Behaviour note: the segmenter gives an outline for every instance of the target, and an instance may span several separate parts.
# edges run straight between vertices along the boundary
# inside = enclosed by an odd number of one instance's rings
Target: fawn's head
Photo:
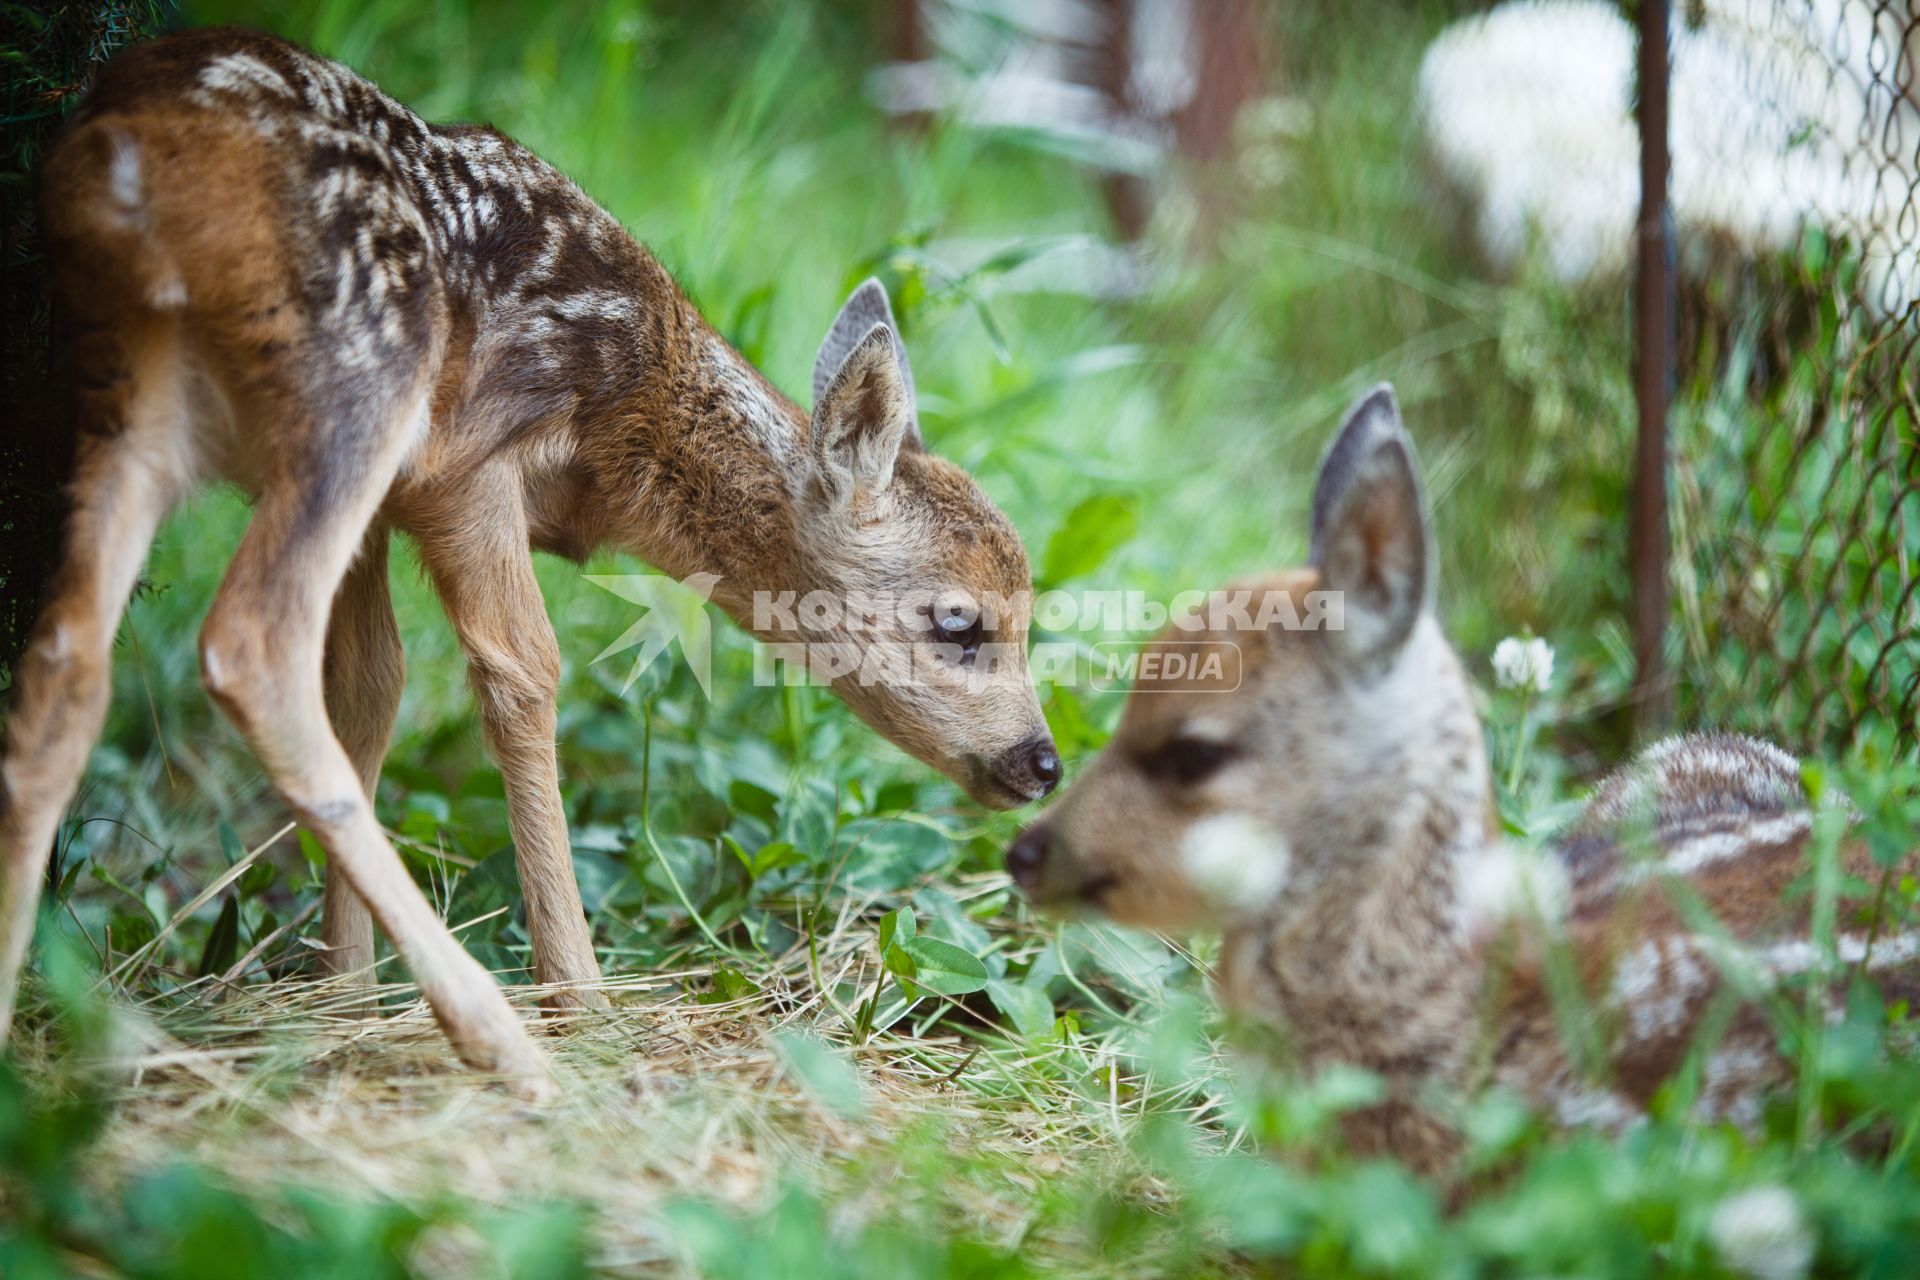
[[[1148,653],[1197,644],[1236,647],[1240,660],[1210,672],[1200,663],[1160,663],[1161,678],[1136,680],[1115,738],[1007,853],[1008,867],[1027,894],[1041,906],[1098,911],[1126,923],[1175,930],[1309,910],[1329,892],[1359,891],[1377,881],[1383,852],[1416,837],[1422,809],[1411,802],[1422,790],[1485,795],[1484,749],[1464,676],[1431,611],[1433,555],[1416,459],[1389,388],[1382,386],[1354,407],[1322,460],[1312,504],[1312,564],[1219,591],[1208,600],[1203,627],[1167,629]]]
[[[912,376],[882,285],[869,279],[847,301],[817,354],[805,476],[797,504],[798,557],[809,585],[777,638],[806,644],[807,662],[860,716],[903,749],[959,781],[978,801],[996,808],[1011,808],[1044,797],[1058,780],[1060,765],[1028,673],[1027,636],[1031,610],[1030,570],[1022,543],[1011,524],[963,469],[924,450],[916,417]]]

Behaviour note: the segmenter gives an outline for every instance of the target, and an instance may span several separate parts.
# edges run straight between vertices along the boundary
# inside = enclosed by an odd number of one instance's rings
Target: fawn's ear
[[[874,323],[851,348],[815,403],[811,423],[811,446],[817,474],[833,508],[846,508],[874,498],[892,481],[897,457],[911,428],[910,392],[894,333],[885,323]]]
[[[878,279],[869,277],[849,297],[836,317],[818,351],[813,369],[812,390],[814,405],[820,405],[828,387],[855,347],[876,324],[883,324],[895,333],[900,375],[904,386],[908,417],[907,446],[921,448],[914,383],[904,345],[898,342],[898,326],[893,317],[887,292]]]
[[[1433,575],[1427,512],[1412,443],[1402,427],[1391,388],[1383,384],[1367,394],[1349,413],[1322,461],[1312,503],[1312,560],[1328,590],[1341,592],[1343,628],[1329,634],[1348,659],[1367,673],[1382,670],[1396,657],[1431,598]]]

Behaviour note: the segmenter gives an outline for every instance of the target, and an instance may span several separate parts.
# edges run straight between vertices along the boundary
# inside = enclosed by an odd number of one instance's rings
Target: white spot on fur
[[[1619,958],[1609,989],[1609,1001],[1627,1014],[1629,1038],[1639,1041],[1658,1039],[1677,1031],[1685,1022],[1697,999],[1708,990],[1714,977],[1702,960],[1693,938],[1678,935],[1653,937]]]
[[[1920,934],[1910,932],[1874,938],[1870,951],[1868,940],[1864,935],[1844,934],[1834,940],[1835,959],[1841,964],[1857,965],[1865,961],[1874,969],[1906,962],[1920,952]],[[1807,972],[1821,963],[1821,950],[1808,938],[1795,938],[1760,948],[1751,953],[1751,959],[1769,976],[1783,976]]]
[[[1722,1117],[1743,1128],[1751,1129],[1760,1121],[1760,1100],[1755,1086],[1764,1082],[1775,1063],[1774,1055],[1764,1048],[1750,1044],[1724,1046],[1709,1055],[1703,1067],[1699,1109],[1706,1119]]]
[[[1793,813],[1763,821],[1738,831],[1710,833],[1679,841],[1657,861],[1651,859],[1632,863],[1622,868],[1618,879],[1627,885],[1642,884],[1661,876],[1690,876],[1717,864],[1745,856],[1759,849],[1770,848],[1808,834],[1811,827],[1811,814]]]
[[[1712,739],[1684,736],[1665,739],[1648,748],[1625,772],[1601,787],[1590,812],[1594,818],[1621,822],[1641,816],[1644,810],[1664,797],[1686,797],[1708,789],[1735,792],[1757,808],[1771,810],[1799,793],[1799,761],[1768,742],[1750,738]]]
[[[1574,1086],[1557,1091],[1552,1100],[1554,1115],[1559,1124],[1570,1127],[1593,1127],[1612,1132],[1618,1132],[1641,1121],[1642,1116],[1632,1103],[1614,1091],[1594,1087]]]
[[[1285,885],[1291,866],[1290,850],[1284,835],[1270,824],[1246,814],[1224,813],[1199,820],[1190,826],[1182,839],[1180,852],[1185,873],[1201,897],[1226,914],[1235,915],[1256,911],[1269,904]]]
[[[1798,812],[1760,822],[1736,832],[1716,833],[1681,842],[1667,852],[1658,869],[1674,875],[1689,875],[1712,864],[1740,856],[1757,848],[1770,847],[1805,835],[1811,828],[1811,814]],[[1650,868],[1634,867],[1633,872],[1643,876]]]
[[[201,649],[202,676],[205,687],[210,690],[219,690],[225,683],[225,673],[223,665],[219,660],[219,650],[217,646],[205,643],[203,638]]]
[[[555,311],[569,319],[582,320],[631,321],[637,316],[637,307],[633,298],[603,290],[588,290],[562,299],[555,304]]]
[[[262,92],[291,97],[294,91],[282,75],[256,57],[242,53],[232,53],[213,60],[201,71],[200,82],[205,88],[243,94],[256,95]]]
[[[148,292],[148,304],[158,310],[169,310],[183,308],[188,300],[184,283],[177,277],[170,277],[153,284]]]
[[[108,174],[108,193],[119,207],[117,211],[123,218],[130,218],[140,209],[142,201],[142,172],[139,151],[133,141],[122,133],[114,131]]]

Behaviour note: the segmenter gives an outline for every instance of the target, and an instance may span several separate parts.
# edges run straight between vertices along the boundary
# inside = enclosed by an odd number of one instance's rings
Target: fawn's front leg
[[[302,387],[248,405],[251,419],[280,430],[280,463],[261,483],[253,516],[202,630],[203,678],[213,698],[245,736],[289,808],[327,852],[330,874],[343,873],[405,962],[443,1030],[470,1066],[512,1075],[530,1097],[552,1091],[546,1063],[491,976],[460,945],[406,869],[375,818],[362,778],[328,720],[322,676],[329,611],[370,522],[426,412],[424,391],[413,393],[411,406],[370,378],[358,384],[336,377],[335,384],[361,392],[310,408]]]
[[[505,467],[487,467],[477,474],[433,517],[413,528],[433,581],[463,647],[489,747],[501,769],[532,944],[535,977],[540,983],[570,986],[553,994],[553,1004],[605,1008],[607,999],[591,986],[600,976],[573,866],[570,842],[560,794],[555,747],[559,650],[530,561],[527,523],[517,475]]]
[[[360,777],[370,804],[377,800],[377,784],[403,690],[406,666],[388,584],[388,530],[378,523],[367,531],[359,553],[335,596],[329,617],[324,666],[327,712],[332,725]],[[372,915],[342,874],[326,876],[322,923],[322,968],[332,974],[355,974],[359,983],[370,986],[373,976],[374,936]]]

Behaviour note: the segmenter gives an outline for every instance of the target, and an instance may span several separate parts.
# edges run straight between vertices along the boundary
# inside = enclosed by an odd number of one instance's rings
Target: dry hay
[[[1010,1246],[1029,1232],[1038,1182],[1065,1174],[1116,1179],[1153,1201],[1163,1193],[1126,1153],[1124,1135],[1154,1092],[1107,1070],[1105,1097],[1089,1096],[1086,1072],[1032,1070],[1035,1060],[1073,1052],[1113,1063],[1098,1044],[1021,1046],[998,1036],[960,1037],[946,1021],[919,1037],[903,1022],[859,1048],[847,1045],[851,1014],[820,991],[868,991],[880,977],[870,920],[848,911],[820,943],[817,969],[803,946],[771,967],[747,969],[758,990],[729,1002],[713,1002],[716,966],[602,981],[610,1011],[541,1011],[538,986],[507,988],[524,1017],[540,1021],[561,1087],[557,1101],[536,1108],[460,1066],[411,985],[355,987],[340,979],[181,983],[163,996],[115,985],[109,1049],[82,1065],[57,1053],[43,1020],[22,1028],[14,1047],[27,1073],[51,1082],[82,1069],[104,1086],[113,1114],[88,1163],[103,1188],[188,1158],[238,1188],[302,1186],[351,1197],[381,1196],[427,1214],[450,1195],[509,1208],[559,1200],[591,1206],[598,1263],[624,1269],[670,1260],[661,1209],[676,1196],[696,1196],[743,1208],[759,1207],[796,1182],[832,1196],[837,1217],[899,1210],[886,1169],[896,1138],[924,1131],[973,1172],[942,1187],[939,1214],[962,1216],[974,1230]],[[857,1099],[834,1098],[794,1060],[793,1036],[831,1043],[857,1077]],[[422,1261],[427,1272],[467,1274],[472,1242],[440,1240]]]

